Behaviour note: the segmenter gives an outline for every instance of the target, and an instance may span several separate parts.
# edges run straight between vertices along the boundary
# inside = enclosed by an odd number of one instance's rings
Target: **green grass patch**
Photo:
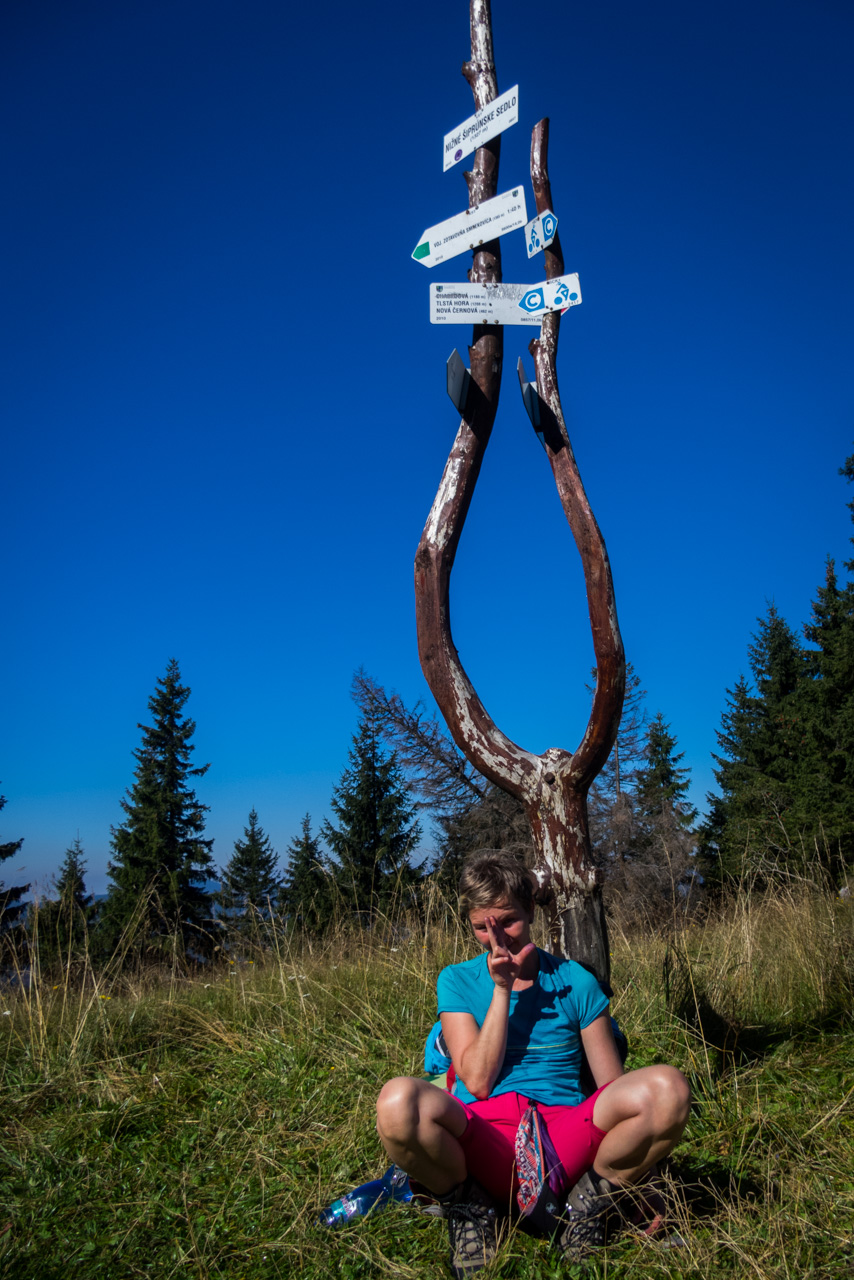
[[[264,1280],[268,1277],[434,1277],[443,1274],[447,1249],[444,1224],[400,1204],[334,1232],[316,1225],[317,1210],[346,1190],[387,1167],[374,1129],[373,1102],[384,1080],[395,1074],[420,1073],[425,1034],[434,1017],[436,972],[471,951],[459,929],[411,924],[409,933],[337,935],[322,946],[295,945],[188,976],[164,973],[42,981],[0,997],[0,1063],[3,1075],[0,1241],[0,1277],[63,1278],[185,1277]],[[614,1009],[632,1044],[629,1067],[667,1060],[687,1071],[695,1093],[691,1121],[670,1169],[673,1212],[684,1244],[677,1249],[625,1236],[600,1253],[584,1272],[590,1278],[715,1277],[848,1277],[854,1270],[854,1028],[850,1020],[852,924],[851,905],[805,893],[799,900],[738,903],[701,925],[679,927],[667,938],[643,938],[614,929]],[[580,1275],[541,1241],[515,1233],[490,1274],[532,1280]]]

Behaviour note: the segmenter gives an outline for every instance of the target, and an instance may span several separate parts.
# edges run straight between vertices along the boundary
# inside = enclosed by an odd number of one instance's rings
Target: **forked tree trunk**
[[[561,500],[583,563],[597,671],[596,691],[586,731],[575,752],[553,747],[538,756],[516,745],[491,720],[463,668],[451,635],[449,597],[450,579],[457,547],[497,411],[503,360],[503,329],[499,326],[475,326],[469,352],[474,390],[454,443],[415,557],[415,580],[419,653],[425,676],[456,743],[482,775],[522,801],[530,823],[542,900],[549,910],[552,945],[560,953],[587,965],[606,986],[611,972],[601,892],[591,857],[587,813],[587,790],[607,758],[617,732],[625,687],[625,664],[607,552],[581,482],[562,413],[556,375],[559,313],[544,316],[540,336],[530,343],[540,400],[540,431]],[[472,59],[463,68],[479,111],[497,96],[489,0],[470,0]],[[501,137],[478,149],[471,174],[466,174],[470,208],[496,194]],[[547,170],[548,120],[533,129],[531,175],[538,213],[553,207]],[[470,280],[482,283],[501,282],[500,244],[495,240],[475,252]],[[558,237],[544,255],[548,279],[564,274],[562,254]]]

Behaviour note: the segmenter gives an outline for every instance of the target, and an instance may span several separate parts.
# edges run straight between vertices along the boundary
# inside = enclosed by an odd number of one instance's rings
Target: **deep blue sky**
[[[293,6],[267,0],[9,0],[0,15],[2,209],[3,598],[0,840],[25,836],[19,864],[5,863],[0,876],[45,881],[79,831],[95,891],[105,889],[110,826],[118,823],[148,698],[172,655],[191,689],[198,759],[213,766],[200,784],[221,865],[253,806],[281,853],[307,810],[319,826],[356,727],[349,682],[358,665],[411,701],[429,695],[418,665],[413,618],[412,557],[458,423],[444,388],[446,358],[471,330],[428,325],[428,283],[465,279],[468,255],[429,271],[409,257],[423,229],[465,208],[464,164],[443,175],[441,138],[474,109],[459,67],[468,55],[468,3]],[[851,58],[854,12],[848,0],[583,1],[548,7],[492,0],[499,89],[520,83],[521,122],[503,135],[500,191],[527,180],[531,126],[543,114],[552,117],[550,168],[567,269],[580,272],[584,302],[563,320],[558,374],[573,445],[612,559],[625,648],[684,750],[702,804],[726,689],[745,668],[748,637],[771,599],[795,627],[804,622],[827,555],[849,555],[848,493],[836,470],[851,451],[854,289]],[[586,722],[591,645],[580,568],[544,456],[526,420],[514,372],[532,331],[508,329],[502,404],[453,577],[454,636],[475,685],[500,727],[528,748],[575,747]],[[505,280],[536,283],[519,231],[503,240]]]

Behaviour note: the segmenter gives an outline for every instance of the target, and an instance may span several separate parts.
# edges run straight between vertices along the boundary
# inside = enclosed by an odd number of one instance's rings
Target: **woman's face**
[[[472,910],[469,918],[476,937],[483,947],[488,948],[491,944],[487,927],[488,920],[499,946],[505,946],[512,953],[518,952],[531,941],[531,926],[533,922],[533,910],[528,910],[513,896],[493,906]]]

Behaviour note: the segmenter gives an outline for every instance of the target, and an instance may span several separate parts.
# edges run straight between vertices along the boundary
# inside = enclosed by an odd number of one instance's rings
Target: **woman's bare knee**
[[[659,1064],[631,1072],[619,1078],[602,1093],[597,1101],[593,1116],[594,1124],[608,1131],[624,1120],[636,1119],[645,1125],[650,1132],[667,1132],[687,1121],[690,1104],[690,1088],[684,1075],[675,1067]]]
[[[397,1077],[385,1083],[376,1103],[378,1133],[387,1137],[404,1141],[417,1130],[420,1118],[419,1093],[422,1082],[410,1077]]]
[[[650,1134],[664,1135],[679,1127],[684,1127],[688,1117],[691,1096],[688,1081],[679,1069],[663,1064],[657,1064],[640,1071],[635,1097],[638,1116],[644,1119]]]
[[[665,1132],[676,1127],[685,1125],[690,1111],[691,1095],[689,1082],[680,1070],[674,1067],[661,1064],[651,1069],[655,1073],[650,1082],[651,1103],[655,1112],[658,1131]]]
[[[467,1115],[460,1103],[450,1095],[429,1082],[411,1077],[397,1077],[388,1082],[383,1088],[377,1101],[377,1130],[381,1137],[400,1142],[409,1142],[418,1131],[423,1133],[433,1125],[446,1129],[453,1137],[460,1137],[467,1125]]]

